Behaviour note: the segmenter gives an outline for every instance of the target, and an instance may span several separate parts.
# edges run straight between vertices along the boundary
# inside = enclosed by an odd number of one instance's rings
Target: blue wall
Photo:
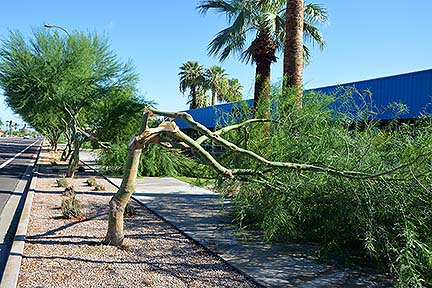
[[[396,118],[401,119],[416,118],[423,114],[432,114],[432,105],[430,105],[432,96],[432,69],[391,76],[374,79],[312,89],[306,91],[314,91],[329,94],[337,95],[344,88],[353,87],[362,92],[368,89],[372,94],[372,101],[374,106],[382,112],[376,116],[376,119],[386,120],[395,118],[393,111],[383,111],[390,103],[401,103],[407,105],[408,109],[408,113],[400,115]],[[209,128],[214,128],[217,124],[224,125],[227,114],[234,112],[241,107],[245,105],[253,106],[253,99],[232,103],[230,103],[190,110],[185,111],[192,115],[194,119],[203,124]],[[182,120],[176,120],[177,125],[182,129],[189,128]],[[354,100],[360,101],[360,96],[354,94],[353,96],[359,98]]]

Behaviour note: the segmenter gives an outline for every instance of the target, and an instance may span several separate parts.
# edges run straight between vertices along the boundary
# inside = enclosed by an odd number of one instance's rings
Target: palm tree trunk
[[[212,90],[212,93],[211,104],[213,107],[216,103],[215,104],[216,98],[216,91]]]
[[[195,85],[192,85],[191,88],[191,98],[192,96],[191,107],[189,108],[193,109],[196,109],[197,107],[197,96],[196,89]]]
[[[295,88],[296,98],[296,107],[300,109],[302,108],[302,101],[303,91],[302,83],[303,61],[303,34],[304,12],[304,0],[287,0],[285,34],[286,32],[284,55],[283,71],[284,79],[284,90],[286,94],[289,88]]]
[[[255,118],[259,118],[270,119],[270,71],[272,62],[276,61],[275,53],[276,45],[272,38],[271,34],[268,29],[265,29],[260,31],[257,37],[252,44],[252,49],[253,59],[256,64],[256,69],[254,97],[254,105],[253,112]],[[265,123],[264,131],[264,135],[267,136],[270,134],[270,123]]]
[[[255,86],[254,93],[254,117],[259,118],[270,119],[270,73],[271,61],[265,59],[262,61],[257,61],[256,72]]]

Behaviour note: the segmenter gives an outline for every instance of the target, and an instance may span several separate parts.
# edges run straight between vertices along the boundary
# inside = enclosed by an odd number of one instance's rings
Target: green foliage
[[[75,197],[75,190],[73,186],[69,186],[67,187],[66,187],[64,192],[63,192],[62,196],[71,197]]]
[[[118,60],[114,52],[110,50],[107,39],[99,36],[95,33],[86,34],[75,31],[66,37],[62,37],[57,33],[49,31],[36,31],[31,39],[26,40],[20,32],[11,32],[9,37],[1,42],[0,51],[0,86],[4,89],[7,104],[28,123],[47,138],[52,146],[56,147],[62,133],[71,132],[72,137],[78,137],[78,127],[95,133],[98,128],[102,130],[99,135],[113,136],[113,130],[118,130],[120,125],[128,126],[128,117],[135,115],[137,108],[133,105],[138,104],[135,87],[137,76],[130,62],[123,63]],[[121,117],[112,110],[118,110],[128,116]]]
[[[256,53],[254,45],[261,35],[268,34],[271,38],[277,50],[282,50],[284,46],[285,32],[285,15],[286,1],[235,0],[227,1],[204,0],[200,2],[197,8],[204,14],[211,9],[217,13],[227,16],[229,27],[218,32],[215,37],[210,43],[208,47],[209,54],[218,55],[221,61],[225,60],[229,55],[234,54],[244,62],[256,61],[254,53]],[[304,32],[303,32],[305,41],[323,48],[324,44],[324,40],[316,25],[327,23],[327,11],[323,6],[311,3],[305,5]],[[310,53],[308,48],[304,44],[304,54],[307,63],[310,59]]]
[[[56,182],[58,187],[62,187],[64,188],[68,187],[68,182],[66,178],[59,178],[61,179],[57,179]]]
[[[97,191],[105,191],[106,189],[106,187],[102,184],[97,184],[94,186],[94,190]]]
[[[165,176],[169,176],[173,177],[179,175],[198,178],[215,178],[216,174],[210,167],[202,163],[198,163],[191,158],[189,158],[173,151],[168,150],[158,145],[150,145],[144,149],[141,155],[141,160],[138,173],[139,176],[161,177]],[[109,148],[102,151],[99,160],[99,164],[108,174],[115,175],[122,175],[124,163],[127,155],[127,144],[112,144]]]
[[[61,205],[62,214],[65,218],[69,219],[76,218],[80,216],[81,216],[81,206],[79,201],[77,200],[75,196],[72,197],[63,199]]]
[[[175,176],[177,173],[177,168],[180,163],[178,157],[175,157],[172,152],[157,145],[150,145],[144,149],[141,156],[141,160],[139,170],[139,175],[144,176],[149,176],[153,177],[158,176]]]
[[[355,102],[349,93],[338,100],[337,106],[333,97],[316,94],[305,95],[303,111],[292,109],[294,100],[289,97],[285,98],[274,91],[272,108],[275,118],[271,128],[271,137],[263,139],[260,127],[231,133],[227,138],[275,161],[305,163],[336,168],[342,171],[358,171],[369,174],[391,171],[386,175],[362,180],[333,176],[328,174],[277,169],[268,173],[261,164],[232,154],[220,160],[229,167],[256,169],[266,176],[244,177],[239,181],[226,181],[219,186],[220,191],[228,191],[233,197],[236,219],[243,226],[261,229],[267,240],[281,240],[288,239],[314,241],[322,243],[322,256],[330,256],[336,253],[346,257],[360,255],[370,263],[391,268],[397,277],[397,286],[402,287],[422,287],[432,284],[432,198],[431,190],[432,178],[431,162],[432,158],[432,120],[425,118],[413,123],[389,123],[384,127],[377,121],[369,121],[377,112],[367,100],[369,96],[364,92]]]
[[[194,186],[202,187],[206,187],[210,185],[215,184],[216,180],[215,179],[203,178],[198,178],[182,176],[176,176],[177,179],[190,184]]]
[[[89,177],[86,181],[87,185],[92,187],[96,186],[97,182],[95,177]]]

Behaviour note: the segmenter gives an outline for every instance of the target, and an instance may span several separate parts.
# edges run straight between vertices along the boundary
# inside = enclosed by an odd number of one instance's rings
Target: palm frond
[[[253,59],[253,55],[252,50],[253,52],[252,43],[251,44],[248,48],[241,53],[240,58],[241,61],[247,63],[252,63]]]
[[[239,12],[238,11],[233,5],[232,5],[226,1],[222,0],[208,0],[206,1],[201,1],[197,7],[201,14],[205,14],[207,13],[209,9],[214,9],[217,13],[221,14],[225,14],[229,17],[228,18],[232,17]]]
[[[312,25],[325,24],[328,20],[328,16],[327,11],[325,7],[319,4],[309,3],[311,4],[306,4],[304,8],[305,12],[305,20],[311,24]]]
[[[231,53],[238,54],[243,51],[244,44],[246,40],[245,34],[245,20],[244,13],[242,12],[238,14],[235,20],[231,26],[219,32],[216,36],[210,43],[208,46],[208,55],[219,55],[220,61],[224,61]]]
[[[310,64],[311,58],[311,56],[309,48],[305,45],[303,45],[303,53],[304,65],[306,65]]]
[[[275,18],[275,26],[276,24],[275,33],[275,38],[277,46],[277,49],[283,49],[284,45],[285,37],[285,21],[283,17],[282,18],[280,14]]]
[[[304,30],[303,36],[306,42],[310,42],[313,45],[317,44],[320,48],[322,50],[325,46],[325,42],[323,37],[321,33],[317,27],[312,25],[306,21],[304,23]]]

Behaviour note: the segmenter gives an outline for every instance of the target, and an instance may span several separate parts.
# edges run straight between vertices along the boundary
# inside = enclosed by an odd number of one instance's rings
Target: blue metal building
[[[367,90],[371,92],[373,105],[381,111],[375,118],[379,120],[389,120],[395,118],[394,112],[383,109],[393,103],[399,103],[404,104],[408,107],[408,112],[397,116],[398,119],[414,119],[424,114],[432,114],[432,69],[391,76],[349,83],[306,90],[305,92],[313,90],[317,92],[336,95],[344,89],[352,87],[362,92]],[[218,105],[184,111],[189,113],[199,122],[209,128],[213,128],[218,124],[223,126],[227,115],[235,112],[245,105],[253,106],[253,99],[243,101]],[[176,120],[177,125],[182,129],[190,128],[182,120]],[[353,97],[357,97],[354,93]]]

